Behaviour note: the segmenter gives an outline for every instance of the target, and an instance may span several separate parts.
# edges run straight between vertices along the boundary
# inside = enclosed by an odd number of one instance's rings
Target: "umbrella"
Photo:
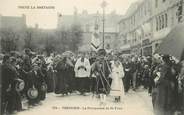
[[[184,59],[184,24],[183,24],[176,26],[164,39],[163,37],[163,41],[160,45],[157,51],[155,51],[161,54],[168,55],[170,55],[176,57],[177,59],[181,61],[182,60]]]

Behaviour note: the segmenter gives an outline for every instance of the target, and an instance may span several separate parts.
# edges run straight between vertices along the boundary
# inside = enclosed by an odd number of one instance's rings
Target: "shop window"
[[[183,9],[182,0],[178,5],[178,12],[177,10],[178,21],[179,23],[182,19],[182,13]]]
[[[159,27],[158,18],[156,18],[156,31],[158,31]]]
[[[166,12],[165,17],[165,27],[169,26],[168,25],[167,22],[168,24],[168,17]]]
[[[162,28],[162,20],[160,15],[159,17],[159,30],[163,29]]]
[[[162,17],[162,22],[161,26],[163,26],[161,28],[163,29],[165,24],[164,15],[160,16]]]

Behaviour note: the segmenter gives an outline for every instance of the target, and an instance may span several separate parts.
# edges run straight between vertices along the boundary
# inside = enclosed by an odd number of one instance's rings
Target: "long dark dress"
[[[75,87],[76,87],[75,80],[75,76],[74,67],[69,65],[66,66],[68,66],[65,72],[67,76],[66,75],[67,81],[66,79],[68,86],[68,92],[70,92],[70,93],[75,90],[76,90]]]
[[[172,97],[174,97],[173,93],[174,87],[172,86],[173,82],[172,80],[171,82],[171,77],[172,79],[173,75],[171,71],[171,67],[169,65],[165,64],[161,66],[161,76],[157,83],[156,82],[156,86],[153,97],[154,98],[153,102],[153,106],[155,114],[158,115],[172,115],[173,113],[173,104],[174,106],[173,102],[174,98]]]
[[[38,90],[38,95],[37,102],[38,102],[45,99],[46,97],[46,91],[44,91],[40,88],[43,86],[41,85],[45,83],[46,85],[45,81],[44,77],[45,77],[41,70],[42,69],[38,69],[37,71],[36,82],[35,80],[35,85]]]
[[[40,66],[40,70],[39,68],[38,73],[39,79],[38,79],[40,86],[39,86],[40,88],[42,84],[44,84],[48,85],[48,81],[49,83],[48,79],[49,81],[47,71],[47,66],[45,60],[42,60],[42,64]],[[40,91],[40,98],[41,100],[45,100],[46,96],[46,92],[48,91]]]
[[[48,80],[48,84],[47,82],[48,88],[47,92],[48,91],[49,92],[53,92],[54,88],[54,73],[52,69],[49,69],[47,72]]]
[[[30,57],[31,56],[25,55],[24,54],[23,61],[21,66],[20,73],[21,74],[23,81],[24,79],[25,85],[25,86],[22,92],[26,97],[28,99],[29,99],[27,95],[27,93],[28,89],[32,87],[30,84],[30,76],[29,78],[30,74],[29,76],[31,69],[32,71],[32,61]]]
[[[30,71],[32,72],[29,72],[26,76],[28,83],[27,81],[27,85],[26,89],[27,87],[26,92],[26,96],[28,100],[28,104],[30,105],[34,105],[36,103],[36,99],[32,99],[29,97],[27,92],[29,88],[31,88],[35,87],[36,79],[37,73],[34,72],[34,71]]]
[[[63,60],[59,62],[56,66],[56,71],[57,69],[56,76],[56,84],[55,93],[58,94],[67,94],[69,89],[69,81],[67,69],[68,69],[68,66]]]

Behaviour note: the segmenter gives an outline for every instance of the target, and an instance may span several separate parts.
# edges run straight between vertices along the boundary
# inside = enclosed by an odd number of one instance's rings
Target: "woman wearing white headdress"
[[[115,56],[113,61],[111,63],[112,72],[110,77],[112,78],[111,88],[110,95],[114,97],[115,98],[115,102],[119,102],[123,100],[122,99],[124,96],[124,87],[122,78],[124,77],[124,71],[123,67],[121,63],[118,59],[119,58]]]

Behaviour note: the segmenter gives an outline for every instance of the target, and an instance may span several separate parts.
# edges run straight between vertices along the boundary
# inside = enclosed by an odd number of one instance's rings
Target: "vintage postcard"
[[[184,38],[184,0],[0,0],[0,91],[1,115],[104,115],[184,115]]]

